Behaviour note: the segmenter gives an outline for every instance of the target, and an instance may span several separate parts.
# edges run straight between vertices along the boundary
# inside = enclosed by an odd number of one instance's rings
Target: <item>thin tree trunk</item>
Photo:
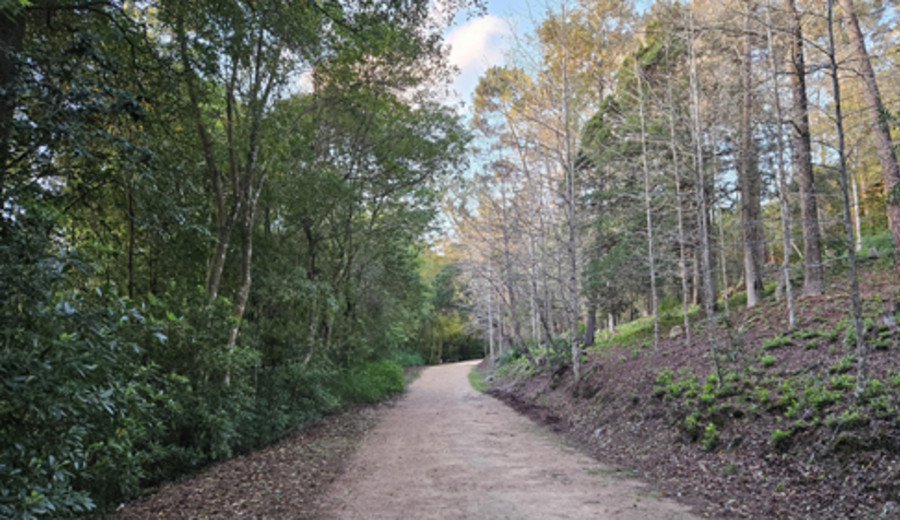
[[[804,251],[804,282],[803,293],[807,295],[821,294],[824,288],[821,246],[816,193],[811,158],[811,140],[808,101],[806,91],[806,76],[802,26],[800,17],[793,0],[784,0],[783,5],[789,21],[790,57],[788,61],[793,101],[791,108],[794,174],[799,186],[802,220]]]
[[[678,149],[676,143],[675,110],[674,97],[672,91],[672,77],[667,77],[667,96],[670,138],[669,142],[675,176],[676,204],[679,250],[679,266],[682,290],[682,310],[686,344],[691,345],[691,331],[689,315],[689,288],[687,260],[685,250],[686,238],[685,234],[681,185],[682,181]],[[668,55],[668,47],[666,50]]]
[[[739,183],[740,187],[744,265],[744,273],[748,307],[753,307],[758,304],[762,287],[760,248],[761,235],[758,230],[760,226],[760,199],[759,176],[752,158],[753,153],[752,130],[752,56],[751,11],[750,0],[746,0],[746,5],[741,72],[742,95],[740,133]]]
[[[564,133],[565,173],[566,177],[567,243],[568,263],[569,319],[570,337],[574,384],[576,394],[580,393],[580,384],[582,373],[581,348],[577,325],[579,304],[578,286],[576,230],[577,226],[576,203],[576,185],[574,159],[572,151],[572,140],[569,81],[568,72],[568,44],[566,31],[568,23],[568,19],[565,4],[563,4],[562,17],[563,61],[562,65]]]
[[[591,305],[587,311],[584,339],[583,343],[586,348],[594,345],[594,338],[596,331],[596,318],[597,310],[596,305]]]
[[[843,124],[840,88],[834,40],[833,0],[828,0],[828,14],[829,62],[831,74],[835,112],[835,125],[838,141],[838,152],[846,241],[848,249],[848,275],[850,286],[856,338],[857,363],[856,398],[861,397],[866,385],[868,374],[868,347],[864,339],[864,333],[857,267],[856,251],[853,247],[853,234],[849,201],[848,179]],[[842,0],[843,5],[847,0]]]
[[[864,86],[864,94],[875,140],[876,147],[884,181],[889,225],[895,241],[895,248],[900,254],[900,169],[893,146],[889,123],[882,101],[875,75],[865,44],[853,0],[839,0],[843,12],[844,24],[858,68],[857,73],[861,76]],[[900,261],[899,253],[896,260]]]
[[[694,163],[697,187],[696,191],[698,220],[700,239],[700,265],[703,293],[703,304],[705,312],[708,340],[710,344],[710,351],[718,381],[722,382],[722,376],[719,364],[719,351],[716,334],[715,293],[712,277],[712,263],[709,233],[708,206],[703,162],[702,129],[700,113],[700,101],[695,52],[695,40],[693,10],[693,4],[689,12],[689,79],[691,95],[692,136],[694,143]]]
[[[490,358],[493,363],[498,359],[495,350],[493,309],[493,291],[489,284],[487,291],[488,293],[488,332],[489,340]]]
[[[501,215],[502,236],[504,247],[504,252],[505,281],[514,337],[516,343],[521,349],[526,358],[533,369],[537,370],[537,364],[529,347],[522,339],[519,320],[517,314],[517,305],[516,290],[513,281],[512,264],[510,250],[510,234],[507,215],[508,208],[507,199],[506,188],[504,185],[501,189],[502,202]]]
[[[638,65],[637,54],[635,57],[634,71],[637,80],[639,113],[641,130],[641,144],[642,166],[644,177],[644,198],[647,238],[647,248],[650,276],[651,297],[650,301],[653,320],[653,346],[654,350],[658,349],[659,339],[659,332],[658,301],[654,247],[654,231],[652,219],[652,206],[650,192],[650,173],[647,156],[646,123],[645,119],[642,75]]]
[[[788,316],[789,329],[793,330],[795,323],[795,316],[791,283],[790,278],[790,233],[791,229],[789,204],[784,163],[784,144],[782,138],[782,123],[783,119],[777,62],[775,58],[771,18],[771,7],[767,6],[766,13],[767,19],[766,30],[768,51],[772,81],[777,124],[775,132],[778,180],[779,186],[783,241],[782,275]]]
[[[850,176],[852,201],[852,210],[855,233],[855,250],[858,252],[862,250],[862,244],[859,197],[859,191],[858,184],[855,172],[852,172]]]
[[[725,244],[725,239],[723,217],[723,213],[720,207],[717,220],[718,227],[720,259],[723,289],[722,296],[724,308],[724,312],[726,317],[730,316],[729,291],[727,272],[727,262],[724,244]],[[715,174],[715,167],[714,169],[714,176]]]
[[[132,179],[129,177],[126,181],[126,212],[128,235],[127,258],[127,292],[129,299],[133,299],[135,290],[134,271],[134,261],[136,244],[135,231],[135,213],[133,188]]]

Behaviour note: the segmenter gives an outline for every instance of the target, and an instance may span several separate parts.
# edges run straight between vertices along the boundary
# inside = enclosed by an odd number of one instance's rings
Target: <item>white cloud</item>
[[[450,47],[449,62],[459,68],[460,73],[454,83],[454,87],[466,101],[470,98],[480,76],[487,69],[502,62],[509,43],[510,28],[508,23],[502,18],[492,15],[486,15],[472,20],[452,30],[446,37],[446,42]]]

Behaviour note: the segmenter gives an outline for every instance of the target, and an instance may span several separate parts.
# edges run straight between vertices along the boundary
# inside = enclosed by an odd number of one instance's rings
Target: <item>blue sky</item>
[[[454,83],[454,88],[459,94],[461,100],[467,104],[471,102],[472,94],[480,76],[490,67],[504,63],[505,54],[513,44],[514,32],[523,35],[531,32],[533,28],[533,21],[541,18],[547,5],[554,6],[558,4],[558,0],[486,0],[487,12],[484,16],[468,19],[463,16],[458,16],[455,23],[445,33],[446,42],[451,46],[450,61],[461,70]],[[638,10],[646,8],[653,0],[636,0]]]

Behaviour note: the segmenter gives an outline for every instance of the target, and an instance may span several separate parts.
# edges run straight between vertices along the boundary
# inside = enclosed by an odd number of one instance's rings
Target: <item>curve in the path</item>
[[[467,376],[475,361],[428,368],[411,387],[408,394],[383,417],[382,421],[361,445],[344,476],[333,484],[323,510],[325,518],[355,520],[400,519],[554,519],[686,520],[694,518],[683,505],[654,497],[642,484],[615,476],[612,471],[583,454],[562,445],[559,440],[493,398],[477,392],[470,387]]]

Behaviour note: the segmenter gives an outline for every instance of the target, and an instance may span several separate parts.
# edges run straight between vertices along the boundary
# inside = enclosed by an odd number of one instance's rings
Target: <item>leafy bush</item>
[[[867,252],[872,248],[876,249],[883,261],[890,264],[894,262],[896,255],[893,236],[890,230],[888,229],[874,235],[864,235],[862,238],[862,248],[863,252]]]
[[[720,434],[714,423],[708,423],[704,430],[703,438],[701,442],[702,446],[705,451],[711,451],[719,444]]]
[[[351,370],[349,375],[336,382],[339,394],[348,402],[374,402],[404,389],[404,381],[402,369],[398,364],[388,360],[367,363]]]
[[[391,360],[402,367],[421,366],[425,365],[425,360],[420,353],[408,351],[398,351],[391,356]]]

